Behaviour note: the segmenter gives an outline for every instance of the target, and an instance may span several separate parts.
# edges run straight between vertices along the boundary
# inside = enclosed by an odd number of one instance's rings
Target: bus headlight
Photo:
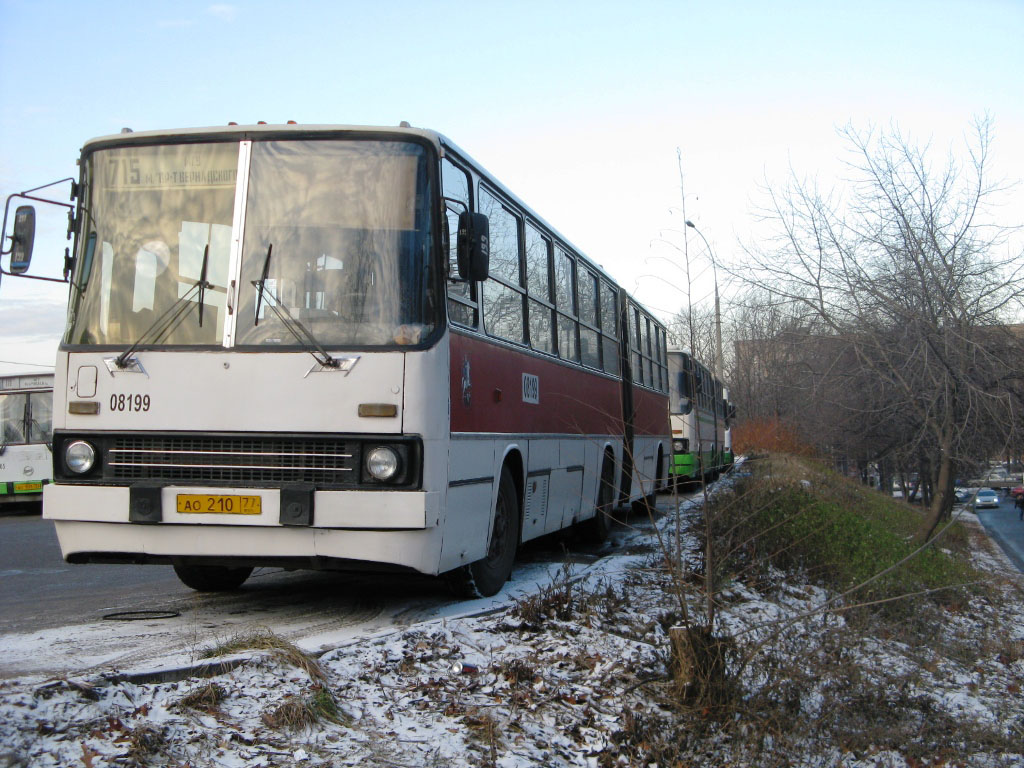
[[[76,474],[84,474],[88,472],[93,468],[96,458],[96,452],[94,447],[89,443],[81,440],[77,440],[68,444],[65,449],[64,456],[64,462],[69,471]]]
[[[378,446],[371,449],[366,456],[365,465],[368,472],[373,478],[379,481],[387,481],[391,479],[397,474],[400,464],[399,457],[395,450],[387,446]]]

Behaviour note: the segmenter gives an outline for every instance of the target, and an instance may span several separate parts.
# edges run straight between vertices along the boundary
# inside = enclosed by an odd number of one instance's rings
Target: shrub
[[[929,590],[937,590],[978,580],[978,575],[962,560],[933,545],[925,548],[891,571],[877,576],[915,551],[914,535],[921,525],[921,511],[887,498],[805,460],[775,455],[751,463],[752,473],[738,481],[734,493],[715,498],[711,511],[721,579],[732,573],[764,579],[771,568],[802,571],[817,584],[842,592],[865,583],[846,603],[881,601]],[[963,538],[962,526],[960,530],[953,538]]]

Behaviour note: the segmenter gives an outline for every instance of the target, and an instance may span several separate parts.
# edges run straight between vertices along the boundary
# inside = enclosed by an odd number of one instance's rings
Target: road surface
[[[976,510],[979,519],[991,536],[1020,570],[1024,572],[1024,524],[1019,517],[1021,510],[1014,508],[1012,499],[1000,496],[1000,504],[998,508],[980,509]]]
[[[547,581],[567,562],[590,563],[599,557],[595,548],[576,547],[569,555],[556,537],[532,542],[523,548],[511,582],[494,598],[472,601],[456,601],[440,579],[411,575],[347,574],[258,568],[239,591],[227,593],[197,593],[181,584],[170,566],[106,565],[69,565],[63,561],[52,522],[37,516],[0,516],[0,679],[26,675],[76,674],[130,668],[157,660],[171,665],[193,662],[202,650],[239,634],[267,629],[310,650],[428,619],[489,608]],[[135,613],[130,622],[111,614]],[[601,551],[615,553],[614,540]]]

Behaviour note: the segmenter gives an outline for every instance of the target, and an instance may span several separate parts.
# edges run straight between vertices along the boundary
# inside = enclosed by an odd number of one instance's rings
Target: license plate
[[[42,492],[42,482],[17,482],[13,484],[13,489],[14,493]]]
[[[261,515],[261,496],[238,495],[178,494],[176,503],[177,513],[210,514],[228,514]]]

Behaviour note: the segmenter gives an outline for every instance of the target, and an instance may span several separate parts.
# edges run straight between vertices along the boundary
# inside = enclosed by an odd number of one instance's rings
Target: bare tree
[[[843,132],[856,158],[849,165],[853,178],[844,196],[821,193],[814,184],[791,175],[788,185],[767,190],[770,202],[763,219],[775,233],[760,246],[746,249],[751,262],[740,276],[808,320],[816,332],[804,342],[813,353],[830,348],[831,375],[850,384],[844,407],[863,416],[865,432],[879,439],[881,424],[900,440],[901,456],[916,456],[933,495],[922,536],[929,539],[952,506],[955,474],[959,463],[974,458],[980,434],[997,442],[988,449],[996,452],[1011,440],[1019,401],[1013,363],[1020,360],[1021,340],[1006,329],[1010,310],[1020,307],[1022,258],[1008,247],[1010,230],[992,225],[989,207],[1000,188],[988,180],[987,167],[991,137],[990,120],[977,120],[964,164],[950,156],[938,170],[931,164],[927,148],[920,150],[896,130],[859,132],[848,126]]]
[[[713,307],[690,304],[682,309],[669,320],[667,327],[670,345],[687,348],[699,360],[710,366],[716,358],[716,319]]]

